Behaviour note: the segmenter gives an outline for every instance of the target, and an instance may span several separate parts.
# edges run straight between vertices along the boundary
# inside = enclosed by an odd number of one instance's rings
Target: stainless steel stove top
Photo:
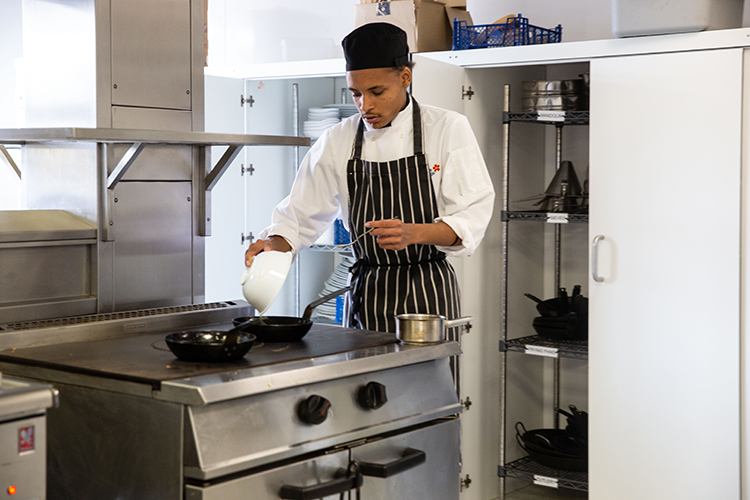
[[[204,328],[227,330],[232,327],[230,319],[247,314],[247,304],[238,301],[217,304],[197,309],[170,308],[10,325],[3,325],[0,339],[0,368],[18,375],[50,381],[110,390],[191,405],[199,405],[311,383],[450,356],[461,352],[456,343],[417,347],[400,345],[394,334],[315,324],[301,341],[289,343],[257,343],[243,359],[235,362],[201,363],[179,361],[167,348],[164,338],[167,333],[177,330]]]

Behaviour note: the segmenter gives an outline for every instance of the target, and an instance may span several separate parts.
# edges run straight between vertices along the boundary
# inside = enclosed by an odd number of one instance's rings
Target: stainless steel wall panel
[[[132,165],[121,179],[127,181],[153,181],[157,180],[170,181],[190,181],[192,177],[192,148],[188,146],[179,146],[150,144],[145,146]],[[108,162],[108,174],[112,172],[119,161],[128,150],[129,144],[115,144],[108,147],[111,156]]]
[[[6,306],[0,305],[0,321],[11,323],[17,322],[42,320],[46,319],[94,314],[97,309],[97,298],[92,296],[47,300],[42,298],[35,302],[22,304],[14,303]],[[17,337],[8,346],[13,347],[25,345],[26,337],[21,338]],[[0,335],[3,340],[5,335]]]
[[[191,182],[120,182],[115,189],[114,218],[114,302],[116,311],[192,303],[192,246],[193,238],[191,200]]]
[[[191,109],[191,31],[190,0],[163,0],[156,2],[149,0],[111,0],[112,62],[112,105],[138,106],[175,109]]]
[[[48,499],[117,499],[121,500],[182,499],[182,448],[181,443],[183,415],[181,406],[129,395],[56,384],[56,388],[60,391],[60,407],[48,410]]]
[[[112,127],[122,129],[153,130],[166,130],[188,132],[192,132],[192,113],[188,111],[166,109],[148,108],[142,108],[119,106],[112,106]]]
[[[25,121],[24,127],[55,127],[68,126],[93,127],[97,125],[96,51],[95,38],[96,33],[94,0],[23,0],[23,45]]]
[[[98,219],[97,186],[97,145],[90,143],[70,143],[28,144],[24,146],[23,155],[26,184],[26,209],[59,209],[68,211],[96,227]]]
[[[207,0],[191,0],[191,81],[192,87],[191,94],[192,126],[192,131],[201,132],[205,131],[205,90],[204,71],[206,52],[206,42],[205,35],[207,27]]]
[[[90,296],[91,287],[90,266],[92,244],[73,245],[45,246],[40,245],[17,247],[0,246],[0,304],[42,302],[52,299],[60,299],[68,297]]]

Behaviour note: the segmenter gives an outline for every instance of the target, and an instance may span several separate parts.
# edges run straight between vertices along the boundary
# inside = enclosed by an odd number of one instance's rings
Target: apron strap
[[[423,145],[422,124],[420,107],[415,99],[411,97],[413,108],[413,129],[414,151],[414,155],[417,156],[422,155],[424,150]]]
[[[364,129],[364,120],[360,117],[358,126],[353,147],[351,159],[356,160],[361,160],[362,152],[363,139]]]

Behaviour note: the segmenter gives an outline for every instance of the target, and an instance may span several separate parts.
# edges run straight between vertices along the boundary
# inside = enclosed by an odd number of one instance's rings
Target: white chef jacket
[[[462,241],[461,245],[435,247],[450,256],[468,256],[473,253],[483,238],[491,217],[495,195],[491,180],[475,137],[466,117],[456,112],[420,104],[423,124],[424,150],[436,197],[439,216],[434,222],[442,221],[449,225]],[[303,159],[290,194],[275,209],[272,216],[272,224],[261,232],[261,240],[275,234],[285,238],[295,253],[313,244],[341,213],[345,227],[349,230],[347,164],[351,156],[360,115],[357,114],[326,130],[310,149]],[[394,119],[389,126],[375,130],[365,122],[362,159],[373,162],[383,162],[413,155],[413,106],[410,98],[409,103]]]

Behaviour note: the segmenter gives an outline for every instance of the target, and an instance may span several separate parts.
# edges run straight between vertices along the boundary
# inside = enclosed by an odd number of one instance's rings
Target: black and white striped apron
[[[460,316],[460,292],[453,267],[447,262],[445,254],[432,245],[411,245],[400,251],[379,249],[374,237],[365,236],[353,245],[356,263],[352,268],[351,282],[353,286],[348,321],[349,327],[396,333],[396,315],[404,313],[440,314],[451,320]],[[421,112],[417,103],[412,97],[414,155],[386,162],[369,162],[361,159],[365,123],[360,119],[351,157],[348,163],[349,221],[352,241],[366,231],[365,222],[387,219],[399,219],[406,223],[432,223],[438,215],[437,202],[423,149]],[[456,340],[457,328],[447,331],[449,340]]]

